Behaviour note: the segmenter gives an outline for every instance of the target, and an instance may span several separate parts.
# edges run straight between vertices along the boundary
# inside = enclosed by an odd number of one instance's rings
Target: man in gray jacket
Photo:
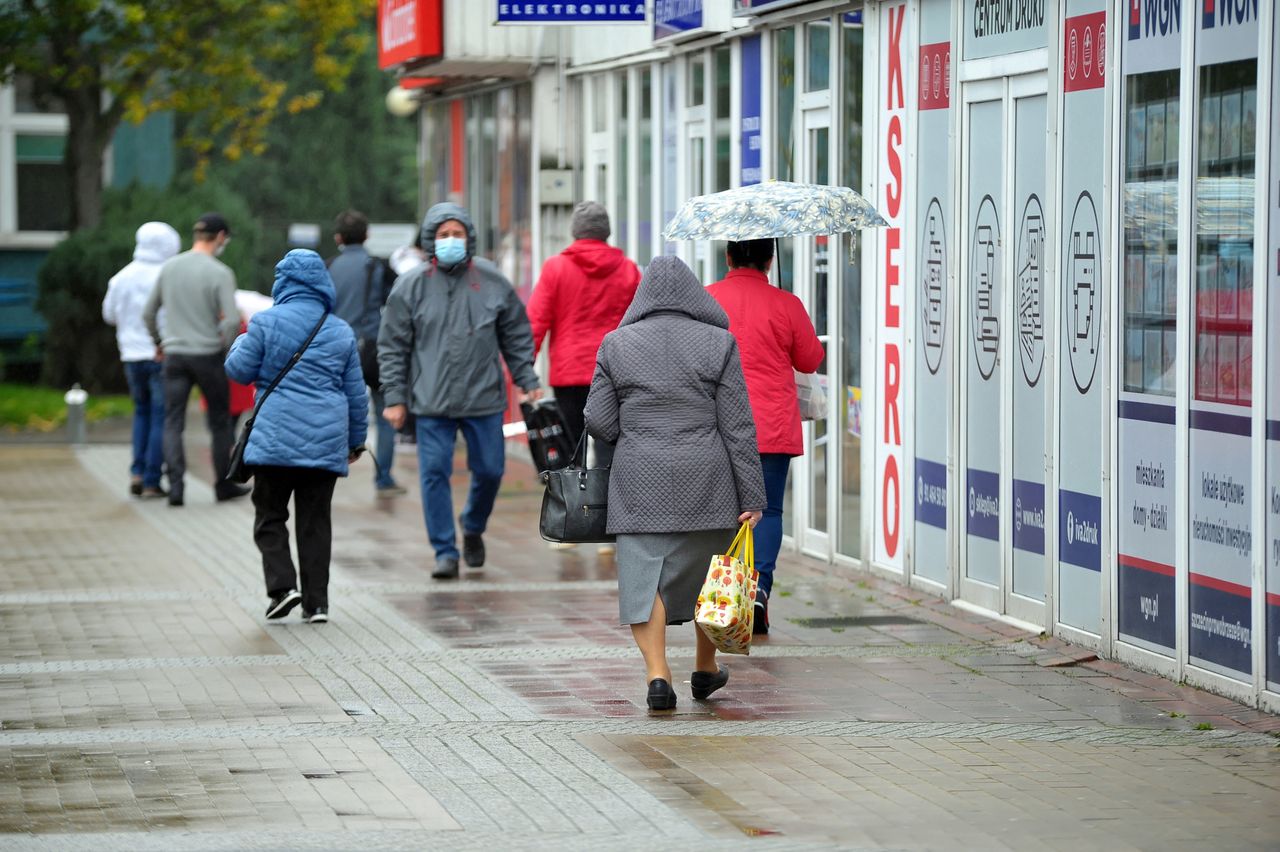
[[[470,567],[482,567],[485,557],[483,535],[506,467],[502,425],[507,399],[500,355],[522,392],[521,401],[538,399],[542,391],[533,367],[534,347],[527,312],[511,284],[490,261],[475,256],[475,228],[468,213],[459,205],[441,202],[428,210],[421,231],[421,242],[429,261],[398,278],[388,299],[378,338],[379,370],[386,420],[399,430],[411,410],[415,414],[423,508],[428,535],[436,555],[435,579],[458,577],[458,559],[450,482],[457,433],[460,429],[467,444],[468,467],[472,476],[468,498],[459,520],[464,533],[463,557]]]
[[[229,386],[222,362],[236,335],[241,321],[235,302],[236,275],[217,258],[230,238],[229,225],[219,213],[205,213],[195,223],[193,248],[172,258],[164,264],[142,314],[147,328],[163,355],[165,405],[164,455],[170,487],[169,506],[184,505],[185,453],[183,443],[186,410],[193,384],[198,385],[208,404],[207,423],[211,435],[216,499],[221,502],[248,495],[250,488],[225,481],[233,440],[229,409]],[[162,338],[156,318],[161,307],[165,308],[165,332]]]

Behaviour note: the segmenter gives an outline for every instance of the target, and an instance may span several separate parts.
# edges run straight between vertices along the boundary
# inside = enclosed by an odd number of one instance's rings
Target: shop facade
[[[836,573],[859,566],[1097,650],[1099,654],[1276,710],[1280,704],[1280,299],[1268,297],[1280,275],[1280,133],[1274,104],[1280,35],[1273,4],[1251,0],[909,0],[859,3],[732,0],[700,2],[647,3],[645,24],[549,28],[518,86],[530,85],[529,270],[568,243],[567,214],[574,201],[592,197],[611,209],[615,242],[642,266],[659,253],[678,254],[709,284],[724,274],[723,244],[663,241],[661,229],[688,197],[774,178],[853,186],[874,203],[890,226],[856,235],[786,240],[782,245],[779,283],[803,300],[827,349],[828,419],[805,425],[806,454],[793,466],[786,517],[788,547],[826,561]],[[424,111],[424,128],[444,126],[471,156],[485,143],[454,105]],[[424,183],[459,173],[428,147],[443,134],[424,131]]]

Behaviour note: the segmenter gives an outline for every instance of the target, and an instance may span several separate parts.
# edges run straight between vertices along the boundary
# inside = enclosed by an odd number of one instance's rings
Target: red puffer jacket
[[[550,347],[550,385],[555,386],[585,386],[591,384],[598,350],[605,335],[617,328],[633,298],[640,280],[640,271],[619,249],[599,240],[581,239],[545,263],[528,305],[528,312],[535,344],[535,356],[549,330],[552,337]]]
[[[818,369],[824,357],[823,347],[799,298],[772,285],[765,274],[750,268],[732,269],[725,278],[707,289],[730,317],[730,330],[737,339],[757,433],[759,452],[798,456],[804,452],[794,371],[810,374]]]

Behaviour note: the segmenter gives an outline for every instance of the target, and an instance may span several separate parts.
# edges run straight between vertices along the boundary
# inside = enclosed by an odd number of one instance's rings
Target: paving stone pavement
[[[189,482],[185,509],[127,498],[126,448],[3,445],[0,459],[0,849],[447,849],[645,849],[680,843],[711,849],[1125,849],[1280,849],[1280,718],[1102,660],[1060,641],[1028,635],[881,579],[784,554],[773,604],[774,631],[745,658],[727,659],[733,681],[710,702],[692,702],[684,682],[675,713],[649,716],[643,706],[643,671],[627,631],[617,625],[615,568],[594,546],[552,551],[535,536],[539,492],[528,466],[513,458],[486,540],[490,564],[455,583],[433,583],[418,498],[375,499],[365,469],[337,488],[330,625],[268,624],[248,504],[215,505],[208,484]],[[688,627],[671,630],[673,668],[687,682],[694,635]],[[412,480],[412,458],[396,458],[400,476]]]

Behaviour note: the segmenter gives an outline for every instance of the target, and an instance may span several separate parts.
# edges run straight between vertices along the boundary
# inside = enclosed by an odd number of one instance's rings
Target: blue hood
[[[322,258],[314,251],[306,249],[293,249],[288,252],[276,266],[276,276],[272,291],[272,297],[276,305],[299,299],[308,299],[321,302],[327,311],[332,312],[336,304],[336,289]]]

